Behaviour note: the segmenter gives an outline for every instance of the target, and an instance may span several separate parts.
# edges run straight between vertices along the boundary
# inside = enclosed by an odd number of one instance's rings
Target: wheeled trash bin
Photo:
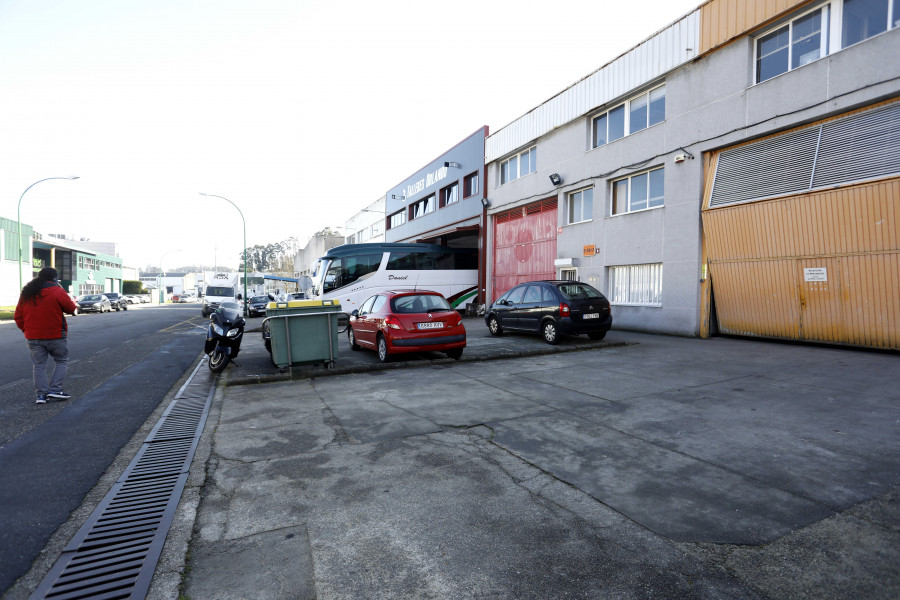
[[[332,366],[338,355],[338,344],[339,324],[347,318],[341,311],[339,302],[335,300],[298,300],[286,302],[270,302],[267,308],[267,315],[262,327],[264,342],[274,365],[280,368],[295,365],[323,363],[326,367]]]

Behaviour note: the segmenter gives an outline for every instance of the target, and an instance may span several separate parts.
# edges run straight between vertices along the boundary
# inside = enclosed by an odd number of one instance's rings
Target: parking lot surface
[[[190,597],[255,598],[893,598],[900,595],[900,504],[896,486],[900,479],[900,361],[895,353],[728,338],[704,340],[611,331],[605,341],[569,340],[550,348],[537,337],[514,335],[492,338],[469,319],[470,341],[462,362],[429,356],[381,368],[374,353],[350,352],[343,336],[335,369],[302,368],[280,374],[251,338],[218,394],[207,429],[206,456],[194,462],[206,471],[183,520],[194,524],[183,592]],[[150,593],[164,598],[178,583],[184,565],[161,564]]]

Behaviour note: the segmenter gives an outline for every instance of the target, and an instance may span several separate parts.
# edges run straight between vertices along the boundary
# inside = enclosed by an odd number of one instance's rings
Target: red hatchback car
[[[352,351],[365,348],[377,351],[380,362],[388,362],[394,354],[435,351],[444,352],[451,358],[459,360],[466,345],[466,333],[461,316],[441,294],[432,291],[414,290],[397,290],[381,292],[367,299],[358,310],[352,311],[348,331],[348,337]]]

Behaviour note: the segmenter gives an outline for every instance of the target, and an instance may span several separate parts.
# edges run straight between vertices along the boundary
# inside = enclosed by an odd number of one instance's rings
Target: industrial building
[[[491,301],[517,282],[546,278],[579,279],[609,294],[617,328],[705,337],[715,332],[900,349],[900,247],[897,233],[900,216],[900,45],[900,8],[895,0],[769,1],[711,0],[490,136],[485,141],[487,224],[486,300]]]

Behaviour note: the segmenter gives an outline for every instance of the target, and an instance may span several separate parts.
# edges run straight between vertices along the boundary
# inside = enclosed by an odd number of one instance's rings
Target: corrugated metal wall
[[[492,302],[516,284],[528,281],[546,279],[555,279],[557,211],[557,199],[550,199],[518,208],[494,216],[494,239],[492,279]]]
[[[698,56],[700,11],[696,10],[682,18],[616,59],[488,137],[485,143],[485,163],[489,163],[515,150],[611,101],[635,90]]]
[[[783,198],[703,210],[703,228],[718,325],[722,333],[841,343],[878,348],[900,349],[900,177]]]
[[[773,18],[800,5],[810,3],[814,0],[712,0],[700,7],[700,21],[701,25],[700,38],[700,53],[705,53],[751,30]]]

